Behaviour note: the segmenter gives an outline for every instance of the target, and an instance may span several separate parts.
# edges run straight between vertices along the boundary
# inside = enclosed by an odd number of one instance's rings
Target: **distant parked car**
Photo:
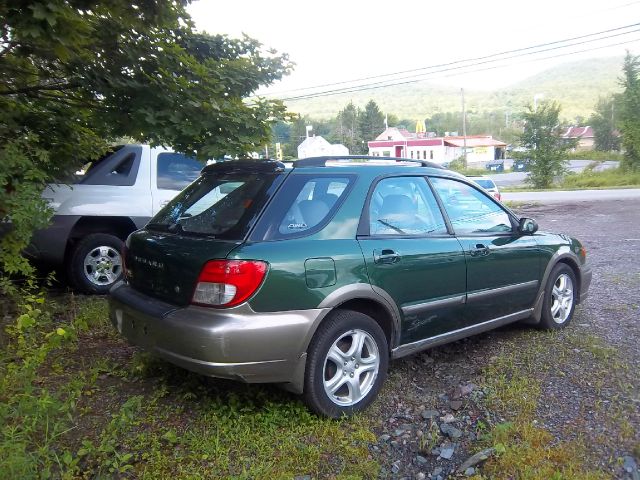
[[[501,199],[501,195],[497,186],[494,181],[490,178],[485,176],[470,176],[468,177],[481,187],[488,192],[496,199],[500,201]]]
[[[430,162],[402,159],[358,156],[306,158],[287,168],[280,162],[262,160],[225,162],[204,167],[201,176],[159,211],[148,224],[128,237],[123,254],[125,278],[110,290],[110,319],[119,333],[133,343],[185,368],[207,375],[252,383],[278,383],[301,395],[314,412],[336,418],[362,410],[374,400],[387,374],[388,361],[524,319],[547,329],[561,329],[570,323],[576,305],[585,298],[592,277],[583,244],[569,236],[540,232],[534,219],[520,218],[469,179]]]

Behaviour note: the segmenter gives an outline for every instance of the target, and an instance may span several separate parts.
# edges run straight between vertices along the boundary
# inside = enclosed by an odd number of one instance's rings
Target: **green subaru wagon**
[[[110,318],[120,334],[133,343],[179,366],[206,375],[252,383],[274,382],[302,395],[312,411],[334,418],[361,410],[374,400],[385,378],[390,360],[514,322],[525,321],[547,329],[563,329],[571,320],[576,306],[586,295],[592,277],[581,242],[566,235],[540,232],[534,219],[520,218],[469,179],[429,162],[377,157],[319,157],[296,161],[291,169],[276,161],[232,161],[205,166],[199,178],[167,205],[142,229],[129,236],[123,253],[125,280],[111,288]]]

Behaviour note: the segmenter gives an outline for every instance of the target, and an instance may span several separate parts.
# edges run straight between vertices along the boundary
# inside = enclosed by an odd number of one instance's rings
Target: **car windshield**
[[[231,172],[222,174],[211,173],[203,175],[195,181],[159,212],[146,227],[150,229],[199,236],[207,236],[223,239],[240,240],[244,238],[254,223],[257,217],[281,181],[282,175],[250,172],[244,173]]]
[[[489,179],[483,179],[477,178],[479,179],[473,179],[475,183],[485,189],[490,189],[495,188],[495,185],[493,181]]]

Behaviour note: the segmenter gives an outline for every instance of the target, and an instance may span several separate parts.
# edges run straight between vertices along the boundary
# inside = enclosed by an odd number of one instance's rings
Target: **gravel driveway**
[[[393,363],[382,396],[368,415],[376,422],[377,441],[369,451],[383,466],[381,476],[392,478],[456,478],[481,474],[493,478],[482,463],[458,470],[467,458],[488,445],[482,441],[482,432],[489,426],[512,420],[518,413],[517,407],[497,409],[487,400],[491,395],[491,373],[507,366],[523,373],[519,381],[515,397],[533,395],[532,423],[550,434],[552,446],[580,444],[584,448],[582,464],[597,473],[594,478],[639,478],[636,464],[640,459],[640,348],[640,211],[637,200],[581,202],[564,205],[526,205],[517,209],[521,215],[536,218],[542,230],[563,232],[577,237],[585,244],[594,275],[589,297],[578,309],[571,325],[561,333],[551,334],[519,325],[514,325],[438,348]],[[536,389],[527,389],[529,379],[535,383]],[[509,473],[498,478],[519,478]]]

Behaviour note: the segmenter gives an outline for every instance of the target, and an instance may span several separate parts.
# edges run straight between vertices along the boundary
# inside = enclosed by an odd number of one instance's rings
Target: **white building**
[[[308,137],[297,147],[298,159],[320,156],[343,155],[349,155],[349,151],[348,148],[341,144],[331,144],[321,136],[311,136],[313,137]]]

